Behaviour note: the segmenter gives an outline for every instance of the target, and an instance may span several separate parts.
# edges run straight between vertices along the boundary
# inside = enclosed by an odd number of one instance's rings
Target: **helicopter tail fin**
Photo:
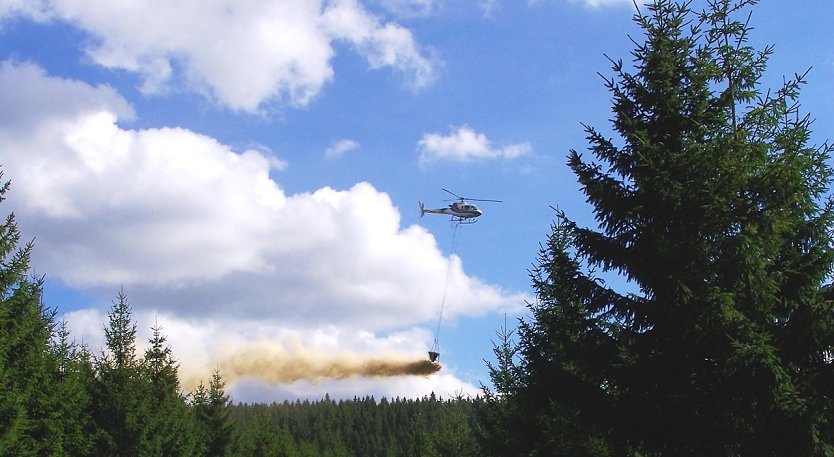
[[[423,217],[426,211],[424,205],[422,201],[418,201],[419,205],[420,217]]]

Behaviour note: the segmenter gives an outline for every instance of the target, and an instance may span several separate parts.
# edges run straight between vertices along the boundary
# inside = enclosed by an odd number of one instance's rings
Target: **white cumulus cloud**
[[[417,144],[421,166],[441,161],[449,161],[466,162],[478,159],[514,159],[530,153],[532,149],[529,143],[519,143],[495,148],[485,134],[477,132],[466,125],[453,129],[450,134],[444,135],[436,133],[424,134],[422,138]]]
[[[325,156],[328,158],[337,158],[342,156],[348,152],[359,148],[360,144],[354,140],[350,139],[342,139],[334,142],[325,150]]]
[[[451,318],[517,309],[528,296],[509,292],[468,275],[459,256],[444,256],[432,235],[423,226],[401,226],[399,213],[387,194],[362,181],[347,189],[325,188],[288,195],[270,175],[280,161],[259,150],[236,151],[210,137],[180,128],[127,129],[119,125],[120,116],[133,114],[128,104],[111,88],[50,77],[32,64],[4,63],[0,65],[0,102],[5,108],[0,126],[0,165],[13,186],[4,208],[15,212],[24,236],[37,238],[32,264],[38,273],[96,297],[112,297],[122,285],[144,314],[144,327],[151,327],[150,315],[158,315],[170,334],[184,336],[172,346],[189,360],[211,365],[219,354],[209,342],[228,341],[237,345],[297,333],[306,345],[321,351],[336,346],[369,355],[383,350],[422,355],[432,335],[425,331],[399,333],[399,343],[383,335],[435,322],[439,289],[443,290],[449,272],[444,315]],[[443,371],[429,381],[353,381],[375,386],[413,386],[462,385]],[[84,328],[104,316],[100,310],[81,310],[67,319],[77,319],[85,342],[102,327]],[[270,391],[288,386],[267,386]]]
[[[404,75],[410,86],[419,88],[430,84],[436,77],[436,63],[430,51],[422,48],[409,30],[395,22],[389,22],[371,13],[357,0],[259,0],[249,1],[223,0],[201,1],[196,0],[127,2],[102,0],[78,2],[47,0],[29,3],[6,0],[0,3],[0,17],[26,17],[37,21],[58,20],[69,22],[94,37],[86,51],[93,62],[104,67],[134,72],[142,78],[142,90],[148,93],[159,93],[173,88],[199,92],[220,104],[235,110],[255,112],[272,102],[301,106],[308,104],[334,76],[331,60],[340,42],[360,53],[373,69],[390,68]]]
[[[439,8],[440,0],[375,0],[385,8],[394,13],[406,17],[421,17],[428,16],[435,12]]]
[[[621,6],[628,5],[633,6],[634,4],[632,0],[572,0],[572,1],[581,3],[588,7],[595,8],[599,8],[613,6]],[[640,3],[647,3],[644,1]]]
[[[634,5],[633,0],[527,0],[527,6],[533,6],[539,4],[548,2],[552,3],[566,1],[573,4],[580,4],[590,8],[598,8],[614,6]],[[488,15],[497,9],[500,5],[501,0],[480,0],[481,7],[485,14]],[[649,0],[640,0],[640,3],[645,4],[649,2]]]

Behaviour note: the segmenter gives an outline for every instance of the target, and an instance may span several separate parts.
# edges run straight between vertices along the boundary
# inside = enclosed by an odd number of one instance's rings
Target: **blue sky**
[[[287,0],[140,2],[45,0],[30,2],[0,0],[0,164],[13,185],[3,212],[15,211],[25,239],[36,239],[33,273],[46,276],[46,302],[57,308],[76,338],[100,352],[106,313],[120,286],[125,288],[143,339],[160,324],[181,364],[181,375],[186,388],[219,366],[235,401],[331,397],[475,394],[488,379],[484,359],[490,359],[495,331],[524,313],[523,301],[532,299],[528,274],[558,206],[582,224],[592,224],[591,212],[564,162],[568,150],[587,148],[581,122],[609,132],[610,98],[597,72],[610,77],[609,57],[629,60],[630,36],[640,40],[631,0]],[[829,0],[769,0],[753,8],[751,44],[776,46],[762,89],[777,88],[783,77],[812,68],[800,101],[815,120],[812,143],[821,144],[834,132],[834,9]],[[427,377],[329,379],[316,370],[337,360],[359,366],[365,359],[421,359],[432,342],[441,304],[444,310],[440,336],[442,371]],[[459,229],[454,254],[448,217],[417,214],[419,199],[429,207],[446,206],[444,188],[471,198],[503,200],[484,204],[480,222]],[[292,382],[275,375],[301,366],[315,373]]]

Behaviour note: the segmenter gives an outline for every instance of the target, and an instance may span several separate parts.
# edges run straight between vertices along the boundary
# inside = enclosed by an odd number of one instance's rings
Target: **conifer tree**
[[[29,261],[33,245],[32,241],[20,247],[20,234],[13,214],[9,214],[4,223],[0,224],[0,455],[37,455],[51,453],[47,439],[58,429],[58,420],[54,415],[54,397],[50,397],[53,382],[50,343],[54,325],[54,311],[46,308],[41,301],[43,279],[29,277]],[[0,187],[0,202],[4,201],[6,192],[10,189],[10,181],[5,181]],[[0,182],[3,175],[0,170]]]
[[[444,402],[441,411],[441,416],[434,426],[434,439],[440,455],[448,456],[469,457],[481,456],[483,455],[478,449],[472,428],[473,421],[472,414],[472,404],[464,399],[462,395],[458,395],[451,400]]]
[[[426,418],[421,411],[413,418],[409,430],[407,437],[408,448],[407,449],[408,455],[427,457],[433,457],[442,455],[438,451]]]
[[[522,375],[518,361],[520,348],[514,340],[514,331],[508,328],[506,323],[496,334],[498,341],[493,341],[493,352],[496,362],[486,361],[492,387],[482,386],[482,399],[474,405],[474,412],[477,418],[476,434],[485,455],[496,456],[512,455],[524,446],[517,442],[525,439],[524,434],[514,431],[515,425],[524,423],[519,417],[523,412],[518,410],[518,402],[513,401],[513,396],[521,386]]]
[[[809,146],[811,118],[799,111],[798,98],[805,74],[796,75],[774,91],[762,90],[759,82],[773,47],[757,51],[748,45],[751,0],[708,0],[705,12],[694,12],[691,2],[657,0],[634,15],[645,36],[632,53],[632,66],[612,60],[615,77],[605,81],[612,94],[614,140],[586,126],[592,159],[572,150],[568,161],[594,211],[599,228],[581,227],[560,212],[531,276],[538,300],[530,305],[532,316],[519,326],[520,381],[505,392],[516,406],[514,431],[524,437],[516,454],[684,456],[715,455],[830,455],[834,453],[832,348],[834,344],[834,304],[823,285],[832,268],[832,204],[826,198],[831,178],[830,145]],[[630,282],[631,291],[608,286],[601,274],[616,274]]]
[[[92,455],[97,431],[92,418],[92,392],[94,377],[91,354],[84,346],[79,347],[71,338],[64,320],[58,326],[52,349],[55,366],[53,370],[55,385],[52,395],[56,406],[54,414],[59,422],[59,428],[48,441],[52,449],[51,455],[82,456]]]
[[[215,369],[207,389],[201,381],[193,395],[193,406],[198,428],[199,443],[203,448],[203,455],[214,457],[224,456],[232,436],[233,428],[229,410],[229,396],[225,394],[225,385],[220,374],[219,370]]]
[[[194,421],[189,406],[181,393],[178,375],[178,366],[170,346],[166,344],[167,338],[161,333],[161,329],[158,325],[152,328],[153,333],[144,356],[144,365],[150,385],[150,439],[152,454],[163,455],[189,456],[195,453],[195,442]]]
[[[153,445],[150,441],[150,422],[149,399],[151,391],[136,353],[136,325],[132,319],[132,311],[124,291],[120,290],[108,315],[109,323],[104,329],[107,350],[95,361],[96,381],[94,393],[94,418],[102,433],[97,441],[96,455],[125,456],[145,455]]]

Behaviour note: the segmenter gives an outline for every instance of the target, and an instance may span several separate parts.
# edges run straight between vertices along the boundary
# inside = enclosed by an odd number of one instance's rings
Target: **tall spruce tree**
[[[49,438],[59,431],[58,417],[54,414],[56,398],[52,394],[53,381],[50,342],[54,326],[54,311],[46,308],[41,301],[43,279],[29,277],[29,260],[33,245],[32,241],[19,247],[20,237],[14,214],[10,214],[0,226],[0,455],[16,455],[21,456],[54,454]],[[5,181],[0,186],[0,202],[4,201],[6,192],[10,189],[10,181]],[[0,170],[0,182],[3,175]]]
[[[104,328],[107,351],[95,360],[96,380],[93,399],[95,423],[101,431],[96,444],[96,455],[125,456],[148,455],[153,446],[150,423],[151,390],[141,363],[136,354],[136,325],[132,319],[132,311],[124,291],[120,290],[108,315],[110,323]]]
[[[207,389],[201,380],[193,395],[193,409],[197,424],[198,446],[202,455],[213,457],[221,457],[226,455],[233,431],[233,424],[231,419],[229,407],[230,403],[229,397],[225,392],[225,385],[220,374],[219,370],[215,369]]]
[[[605,81],[612,94],[614,140],[586,126],[592,159],[572,150],[568,161],[594,211],[599,228],[581,227],[560,212],[531,276],[538,300],[530,306],[532,316],[519,325],[519,382],[505,382],[509,416],[519,455],[638,455],[645,456],[834,455],[834,369],[834,308],[831,291],[823,286],[832,268],[832,203],[826,199],[831,178],[830,145],[809,146],[811,119],[799,111],[798,96],[805,74],[788,79],[774,92],[759,87],[772,47],[757,51],[748,45],[751,0],[708,0],[700,13],[689,2],[655,1],[634,15],[645,36],[632,52],[632,66],[612,60],[615,77]],[[615,274],[630,281],[630,292],[609,287],[600,274]]]
[[[166,344],[167,338],[161,333],[161,329],[158,325],[152,328],[153,334],[149,341],[150,345],[144,353],[144,367],[150,386],[150,395],[148,399],[150,404],[150,429],[149,438],[152,455],[185,457],[196,454],[195,422],[185,398],[180,392],[180,386],[178,374],[178,364],[174,358],[171,347]]]
[[[515,331],[508,328],[506,321],[504,325],[496,334],[498,341],[493,341],[493,352],[496,362],[486,361],[488,371],[493,387],[482,386],[482,398],[474,404],[474,413],[476,417],[477,425],[475,432],[482,449],[483,455],[498,456],[513,455],[526,446],[518,440],[526,442],[526,437],[513,430],[515,425],[524,423],[517,418],[523,412],[518,410],[519,403],[513,396],[523,385],[523,378],[518,361],[520,349],[514,339]]]
[[[55,365],[52,370],[55,381],[51,394],[54,399],[55,409],[53,413],[58,421],[58,426],[48,441],[51,448],[50,454],[56,456],[66,455],[78,457],[92,455],[98,431],[92,419],[92,390],[94,375],[91,356],[86,347],[77,345],[70,337],[65,320],[58,325],[52,348],[52,352]]]

